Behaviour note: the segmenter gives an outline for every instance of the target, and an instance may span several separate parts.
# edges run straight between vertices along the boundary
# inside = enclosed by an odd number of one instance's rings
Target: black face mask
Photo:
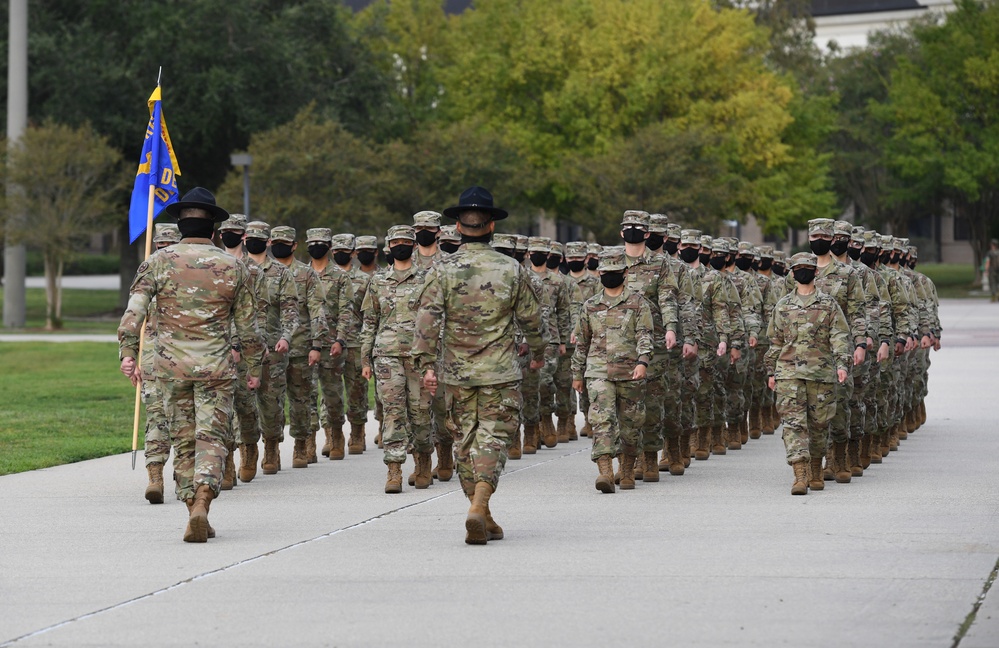
[[[251,254],[258,255],[264,253],[266,249],[266,240],[255,238],[246,238],[245,244],[247,251]]]
[[[349,264],[351,260],[351,255],[349,252],[341,251],[335,251],[333,254],[334,261],[337,265],[344,266]]]
[[[427,247],[433,245],[437,238],[437,233],[429,230],[418,230],[415,234],[417,243],[421,246]]]
[[[917,262],[917,260],[913,259],[911,259],[909,263],[909,268],[914,270],[916,266]]]
[[[665,241],[664,237],[660,234],[656,233],[650,233],[647,239],[645,239],[647,247],[653,251],[658,250],[663,247]]]
[[[446,253],[452,254],[458,251],[460,245],[452,242],[445,242],[440,244],[440,248]]]
[[[860,255],[859,254],[860,261],[869,267],[873,267],[879,256],[877,252],[872,252],[862,251]]]
[[[186,218],[178,221],[177,225],[182,239],[195,238],[211,239],[214,232],[214,221],[202,218]]]
[[[324,258],[330,250],[329,246],[322,244],[313,244],[308,246],[308,252],[310,256],[314,259],[318,260]]]
[[[292,244],[284,243],[275,243],[271,246],[274,257],[280,259],[284,259],[290,257],[292,254]]]
[[[358,261],[361,265],[366,266],[370,265],[374,263],[376,259],[376,252],[368,250],[364,250],[362,251],[358,251],[357,256]]]
[[[809,284],[813,282],[815,277],[815,269],[811,268],[798,268],[793,270],[793,273],[795,281],[800,284]]]
[[[900,254],[898,253],[894,253],[891,255],[891,259],[890,263],[893,264],[898,264],[900,260]]]
[[[751,267],[754,271],[758,271],[760,268],[760,262],[754,259],[751,265]]]
[[[238,247],[242,241],[242,234],[238,232],[228,231],[224,231],[219,235],[224,246],[228,249],[230,249]]]
[[[721,271],[726,265],[726,260],[724,256],[714,256],[710,258],[710,266],[716,270]]]
[[[689,264],[694,262],[699,256],[697,248],[690,247],[682,249],[678,252],[680,259]]]
[[[634,227],[627,227],[622,230],[623,239],[627,243],[635,244],[644,242],[646,232],[640,228]]]
[[[821,239],[809,240],[809,245],[812,252],[818,256],[822,256],[829,253],[831,246],[831,240]]]
[[[699,260],[702,265],[708,265],[710,262],[710,253],[699,253]]]
[[[725,266],[728,267],[732,267],[735,263],[735,258],[734,256],[731,256],[727,257]]]
[[[879,259],[881,263],[886,264],[891,263],[891,253],[886,251],[881,253]]]
[[[546,265],[548,258],[548,254],[544,252],[530,252],[530,261],[533,266],[537,267]]]
[[[741,270],[748,271],[752,266],[753,261],[752,258],[742,257],[737,257],[735,261],[736,266]]]
[[[519,263],[523,263],[526,257],[526,251],[519,251],[519,250],[515,252],[513,256]]]
[[[613,289],[622,285],[624,281],[624,272],[608,272],[600,274],[600,280],[602,285],[607,288]]]
[[[667,253],[672,256],[677,254],[678,251],[679,241],[667,240],[664,243],[664,248]]]
[[[411,258],[414,249],[413,245],[400,244],[391,247],[390,252],[393,259],[401,261],[405,261]]]
[[[561,257],[553,255],[549,255],[548,260],[547,258],[546,264],[549,269],[555,269],[559,267],[561,263]]]
[[[771,269],[773,265],[773,260],[769,258],[761,258],[759,265],[759,270],[764,271],[772,270]]]
[[[594,271],[598,268],[599,264],[599,260],[596,258],[591,258],[586,262],[586,266],[588,270]]]
[[[787,273],[786,267],[782,264],[773,264],[773,272],[781,277],[785,277]]]
[[[496,251],[509,257],[514,258],[516,254],[514,250],[509,248],[496,248]]]
[[[841,256],[847,252],[849,245],[849,239],[836,239],[831,243],[830,250],[834,256]]]
[[[582,260],[576,260],[567,262],[568,269],[572,272],[577,273],[583,271],[586,266],[586,262]]]
[[[491,242],[493,235],[491,232],[486,232],[488,233],[478,236],[473,236],[462,232],[461,237],[462,244],[473,243],[483,243],[487,244]]]
[[[847,253],[850,258],[855,261],[860,259],[862,253],[862,249],[858,247],[848,247]]]

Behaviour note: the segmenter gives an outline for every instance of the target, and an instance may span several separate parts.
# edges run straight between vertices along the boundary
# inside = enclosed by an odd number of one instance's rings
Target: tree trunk
[[[44,251],[43,256],[46,290],[46,319],[45,330],[56,330],[62,328],[61,316],[61,284],[62,260],[49,251]]]

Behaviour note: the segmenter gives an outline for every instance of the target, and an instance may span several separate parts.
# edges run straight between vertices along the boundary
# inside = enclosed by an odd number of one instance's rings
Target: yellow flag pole
[[[147,222],[144,253],[144,260],[148,260],[151,253],[153,222],[154,196],[155,186],[151,184],[149,188],[147,215]],[[141,392],[141,380],[136,386],[134,409],[132,449],[132,469],[135,469],[136,461],[138,433],[140,414]],[[147,318],[144,319],[140,328],[138,355],[136,362],[136,371],[140,370],[144,344],[145,323]]]

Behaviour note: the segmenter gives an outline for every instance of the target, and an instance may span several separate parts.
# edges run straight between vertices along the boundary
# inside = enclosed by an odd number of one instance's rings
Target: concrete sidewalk
[[[482,548],[465,546],[463,521],[468,506],[455,481],[391,496],[382,493],[385,470],[368,424],[369,449],[365,454],[258,478],[222,495],[211,510],[218,537],[203,546],[180,541],[187,513],[178,501],[150,507],[142,497],[146,474],[131,470],[128,454],[0,478],[0,646],[234,645],[439,646],[443,644],[581,646],[635,643],[658,645],[948,646],[980,598],[999,557],[999,494],[995,478],[994,367],[999,366],[999,348],[957,346],[932,355],[928,423],[885,460],[849,485],[828,484],[824,492],[793,498],[779,435],[752,441],[742,450],[693,464],[687,474],[611,495],[596,493],[588,440],[571,442],[510,463],[491,506],[507,537]],[[999,592],[986,595],[961,648],[999,645]],[[290,443],[284,443],[284,466],[291,466]]]

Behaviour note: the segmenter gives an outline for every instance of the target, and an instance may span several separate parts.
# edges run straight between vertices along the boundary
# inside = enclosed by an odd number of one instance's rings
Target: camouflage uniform
[[[571,315],[569,286],[564,277],[556,270],[546,269],[535,275],[542,285],[542,308],[548,306],[543,316],[549,327],[549,344],[545,356],[545,364],[539,373],[539,419],[544,426],[550,424],[552,415],[556,413],[556,400],[555,377],[561,358],[559,351],[561,345],[568,344],[571,333]],[[530,237],[528,252],[551,255],[551,241],[544,237]]]
[[[999,247],[992,246],[999,246],[999,241],[992,239],[990,243],[990,248],[986,254],[986,258],[988,261],[988,279],[991,298],[991,302],[999,301]]]
[[[343,376],[346,398],[347,420],[353,426],[362,426],[366,424],[369,404],[368,397],[368,382],[361,375],[360,339],[348,340],[348,350],[345,360]],[[352,249],[355,253],[361,250],[373,251],[377,249],[375,237],[369,236],[355,237],[349,234],[340,234],[333,237],[333,248],[343,250]],[[371,276],[358,267],[354,267],[348,272],[352,285],[355,315],[360,319],[360,311]],[[357,243],[363,243],[363,247]]]
[[[413,216],[413,224],[414,228],[426,228],[440,230],[441,215],[437,212],[433,211],[420,211]],[[443,252],[437,246],[433,254],[425,256],[421,253],[419,247],[415,247],[412,258],[414,264],[418,270],[425,271],[428,269],[443,256]]]
[[[769,339],[766,335],[771,317],[779,296],[771,277],[763,274],[769,267],[759,272],[754,271],[753,275],[756,280],[762,299],[761,324],[761,336],[757,343],[750,377],[751,391],[749,407],[749,422],[750,436],[773,432],[773,423],[769,414],[773,406],[773,393],[767,386],[768,374],[764,360],[770,344]],[[759,246],[756,250],[760,263],[772,264],[773,256],[773,246]]]
[[[575,323],[573,315],[578,313],[573,297],[574,281],[567,275],[560,274],[557,270],[547,273],[559,277],[564,287],[566,309],[568,313],[569,325],[567,334],[563,341],[565,345],[565,354],[557,357],[557,361],[552,384],[554,391],[555,414],[559,420],[559,441],[568,441],[575,436],[574,420],[570,423],[570,416],[574,417],[576,410],[576,404],[573,399],[573,392],[571,386],[571,359],[575,346],[571,336]],[[565,249],[561,242],[553,241],[550,250],[551,255],[565,259]]]
[[[458,250],[455,250],[450,252],[443,247],[448,244],[452,244],[457,247],[461,245],[461,238],[454,225],[443,225],[441,229],[439,240],[439,244],[441,247],[441,252],[445,255]]]
[[[572,328],[574,332],[578,329],[578,323],[583,303],[593,296],[603,291],[599,279],[595,276],[588,273],[584,268],[581,276],[575,277],[571,271],[569,276],[570,296],[570,304],[572,308]],[[573,260],[585,259],[588,254],[588,245],[584,242],[571,242],[566,245],[566,260]],[[579,410],[585,415],[588,424],[588,414],[590,402],[587,389],[584,387],[583,391],[579,394],[578,401]]]
[[[532,428],[539,425],[541,414],[541,385],[551,360],[557,356],[557,348],[560,338],[555,311],[549,294],[550,288],[543,283],[542,274],[530,270],[527,275],[541,307],[542,319],[546,328],[545,340],[555,348],[545,348],[545,366],[537,370],[529,369],[529,358],[523,361],[525,368],[521,386],[523,401],[522,419],[525,427]],[[527,252],[547,252],[550,248],[550,240],[545,237],[529,237]]]

